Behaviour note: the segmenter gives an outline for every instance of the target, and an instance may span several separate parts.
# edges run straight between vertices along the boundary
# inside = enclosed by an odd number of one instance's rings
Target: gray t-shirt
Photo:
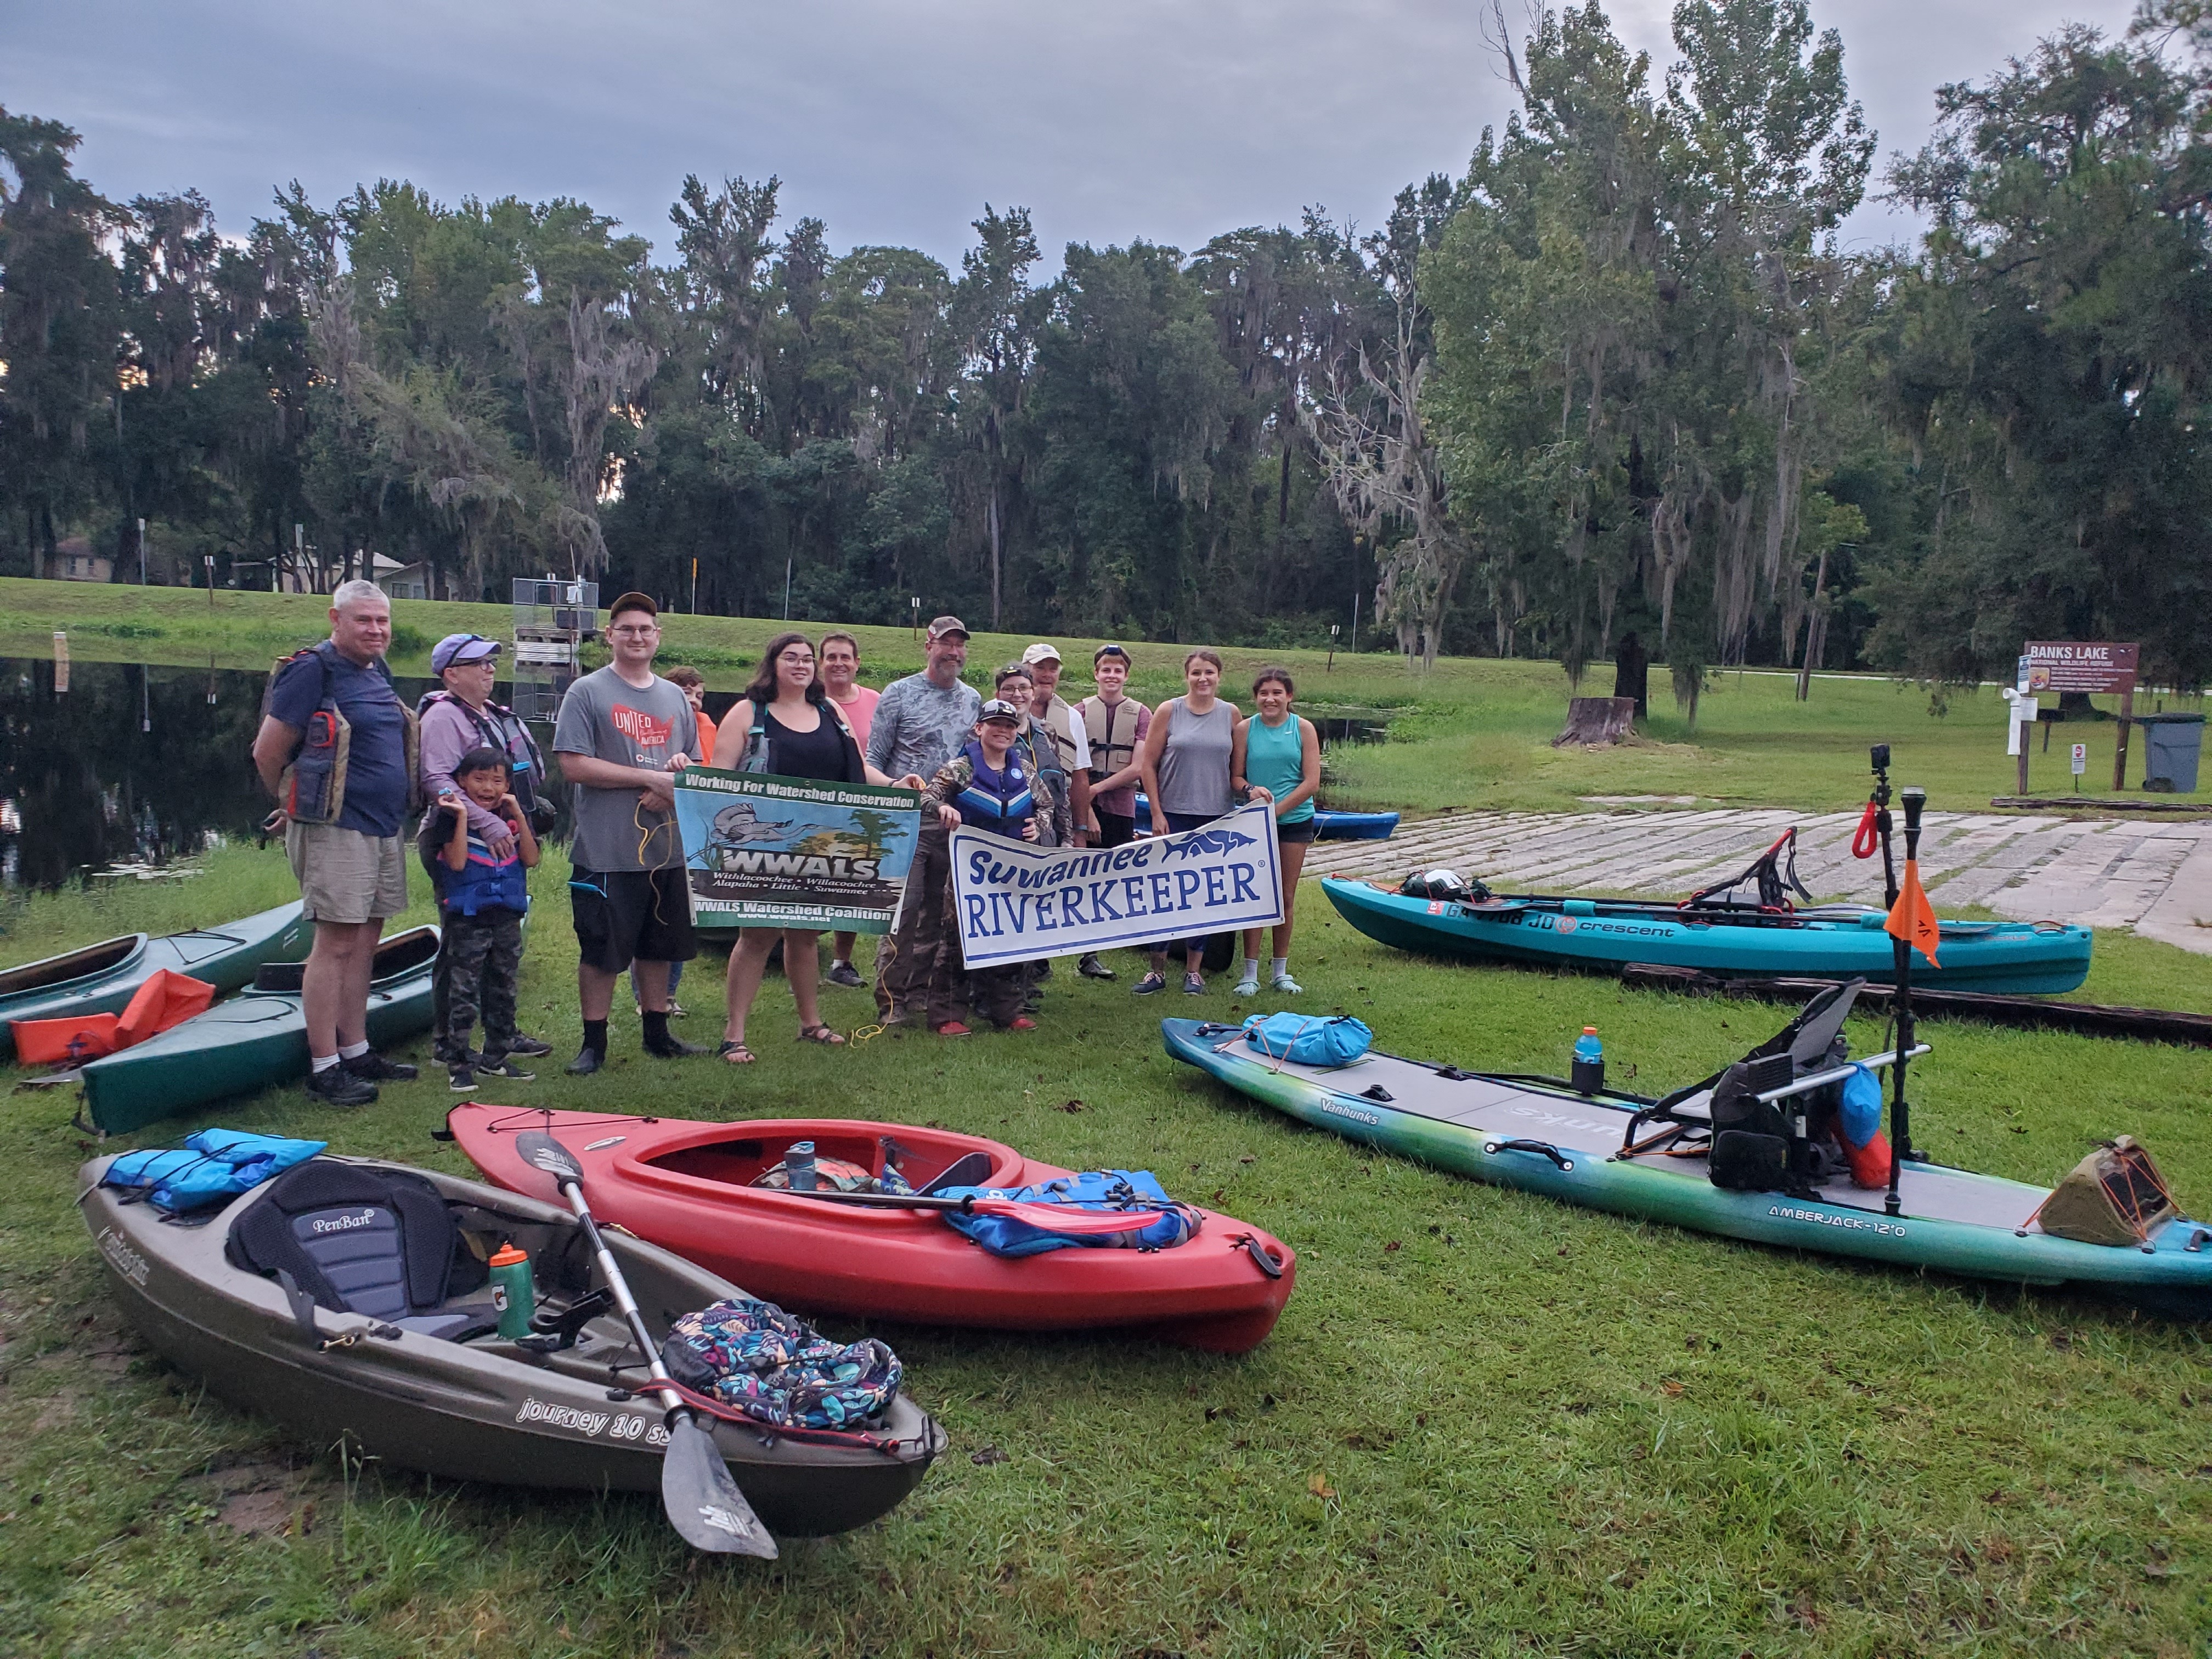
[[[894,780],[913,773],[930,781],[968,741],[980,714],[982,699],[978,690],[960,682],[944,689],[932,683],[925,674],[915,674],[893,682],[883,692],[873,715],[867,747],[867,760]]]
[[[696,721],[682,690],[658,677],[644,690],[629,685],[610,665],[576,680],[562,702],[553,745],[556,752],[592,756],[616,764],[659,771],[678,751],[699,759]],[[606,788],[578,785],[574,788],[575,830],[571,858],[578,868],[602,872],[681,867],[684,857],[672,814],[646,807],[634,787]]]

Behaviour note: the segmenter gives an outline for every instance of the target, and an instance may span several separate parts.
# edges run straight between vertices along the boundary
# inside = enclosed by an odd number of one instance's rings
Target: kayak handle
[[[1281,1258],[1270,1253],[1254,1234],[1244,1233],[1231,1237],[1228,1242],[1235,1248],[1240,1248],[1247,1251],[1263,1273],[1272,1279],[1279,1279],[1283,1276],[1284,1264]]]
[[[1484,1142],[1483,1149],[1486,1154],[1492,1155],[1507,1151],[1534,1153],[1548,1158],[1563,1171],[1571,1171],[1574,1167],[1573,1160],[1552,1144],[1528,1139],[1513,1139]]]

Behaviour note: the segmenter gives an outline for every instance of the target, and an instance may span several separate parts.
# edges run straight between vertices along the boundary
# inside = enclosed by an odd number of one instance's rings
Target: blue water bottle
[[[1604,1061],[1602,1047],[1595,1026],[1585,1026],[1574,1046],[1571,1072],[1571,1086],[1577,1091],[1586,1095],[1600,1092],[1604,1089]]]
[[[814,1141],[808,1139],[793,1143],[787,1150],[784,1162],[789,1190],[810,1192],[818,1189]]]

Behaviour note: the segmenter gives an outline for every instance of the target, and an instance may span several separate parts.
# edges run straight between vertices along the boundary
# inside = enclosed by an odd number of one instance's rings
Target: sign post
[[[2081,778],[2087,769],[2087,744],[2077,742],[2072,745],[2070,767],[2075,793],[2080,793]]]
[[[1334,653],[1336,647],[1340,631],[1340,624],[1331,624],[1329,629],[1331,640],[1326,672],[1333,672],[1333,665]]]
[[[2140,647],[2138,643],[2050,641],[2028,641],[2020,662],[2027,678],[2021,690],[2027,692],[2081,693],[2118,693],[2121,698],[2112,788],[2124,789],[2133,696],[2138,670]]]

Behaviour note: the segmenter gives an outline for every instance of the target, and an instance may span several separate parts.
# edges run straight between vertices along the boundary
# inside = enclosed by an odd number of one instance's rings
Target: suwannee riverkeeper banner
[[[957,923],[966,965],[977,968],[1269,925],[1283,919],[1279,860],[1272,806],[1255,802],[1194,830],[1157,836],[1114,848],[1040,848],[963,826],[952,831],[950,845]]]
[[[890,930],[919,830],[921,796],[914,791],[691,768],[680,774],[674,796],[696,916],[708,926],[779,926],[879,933]]]

